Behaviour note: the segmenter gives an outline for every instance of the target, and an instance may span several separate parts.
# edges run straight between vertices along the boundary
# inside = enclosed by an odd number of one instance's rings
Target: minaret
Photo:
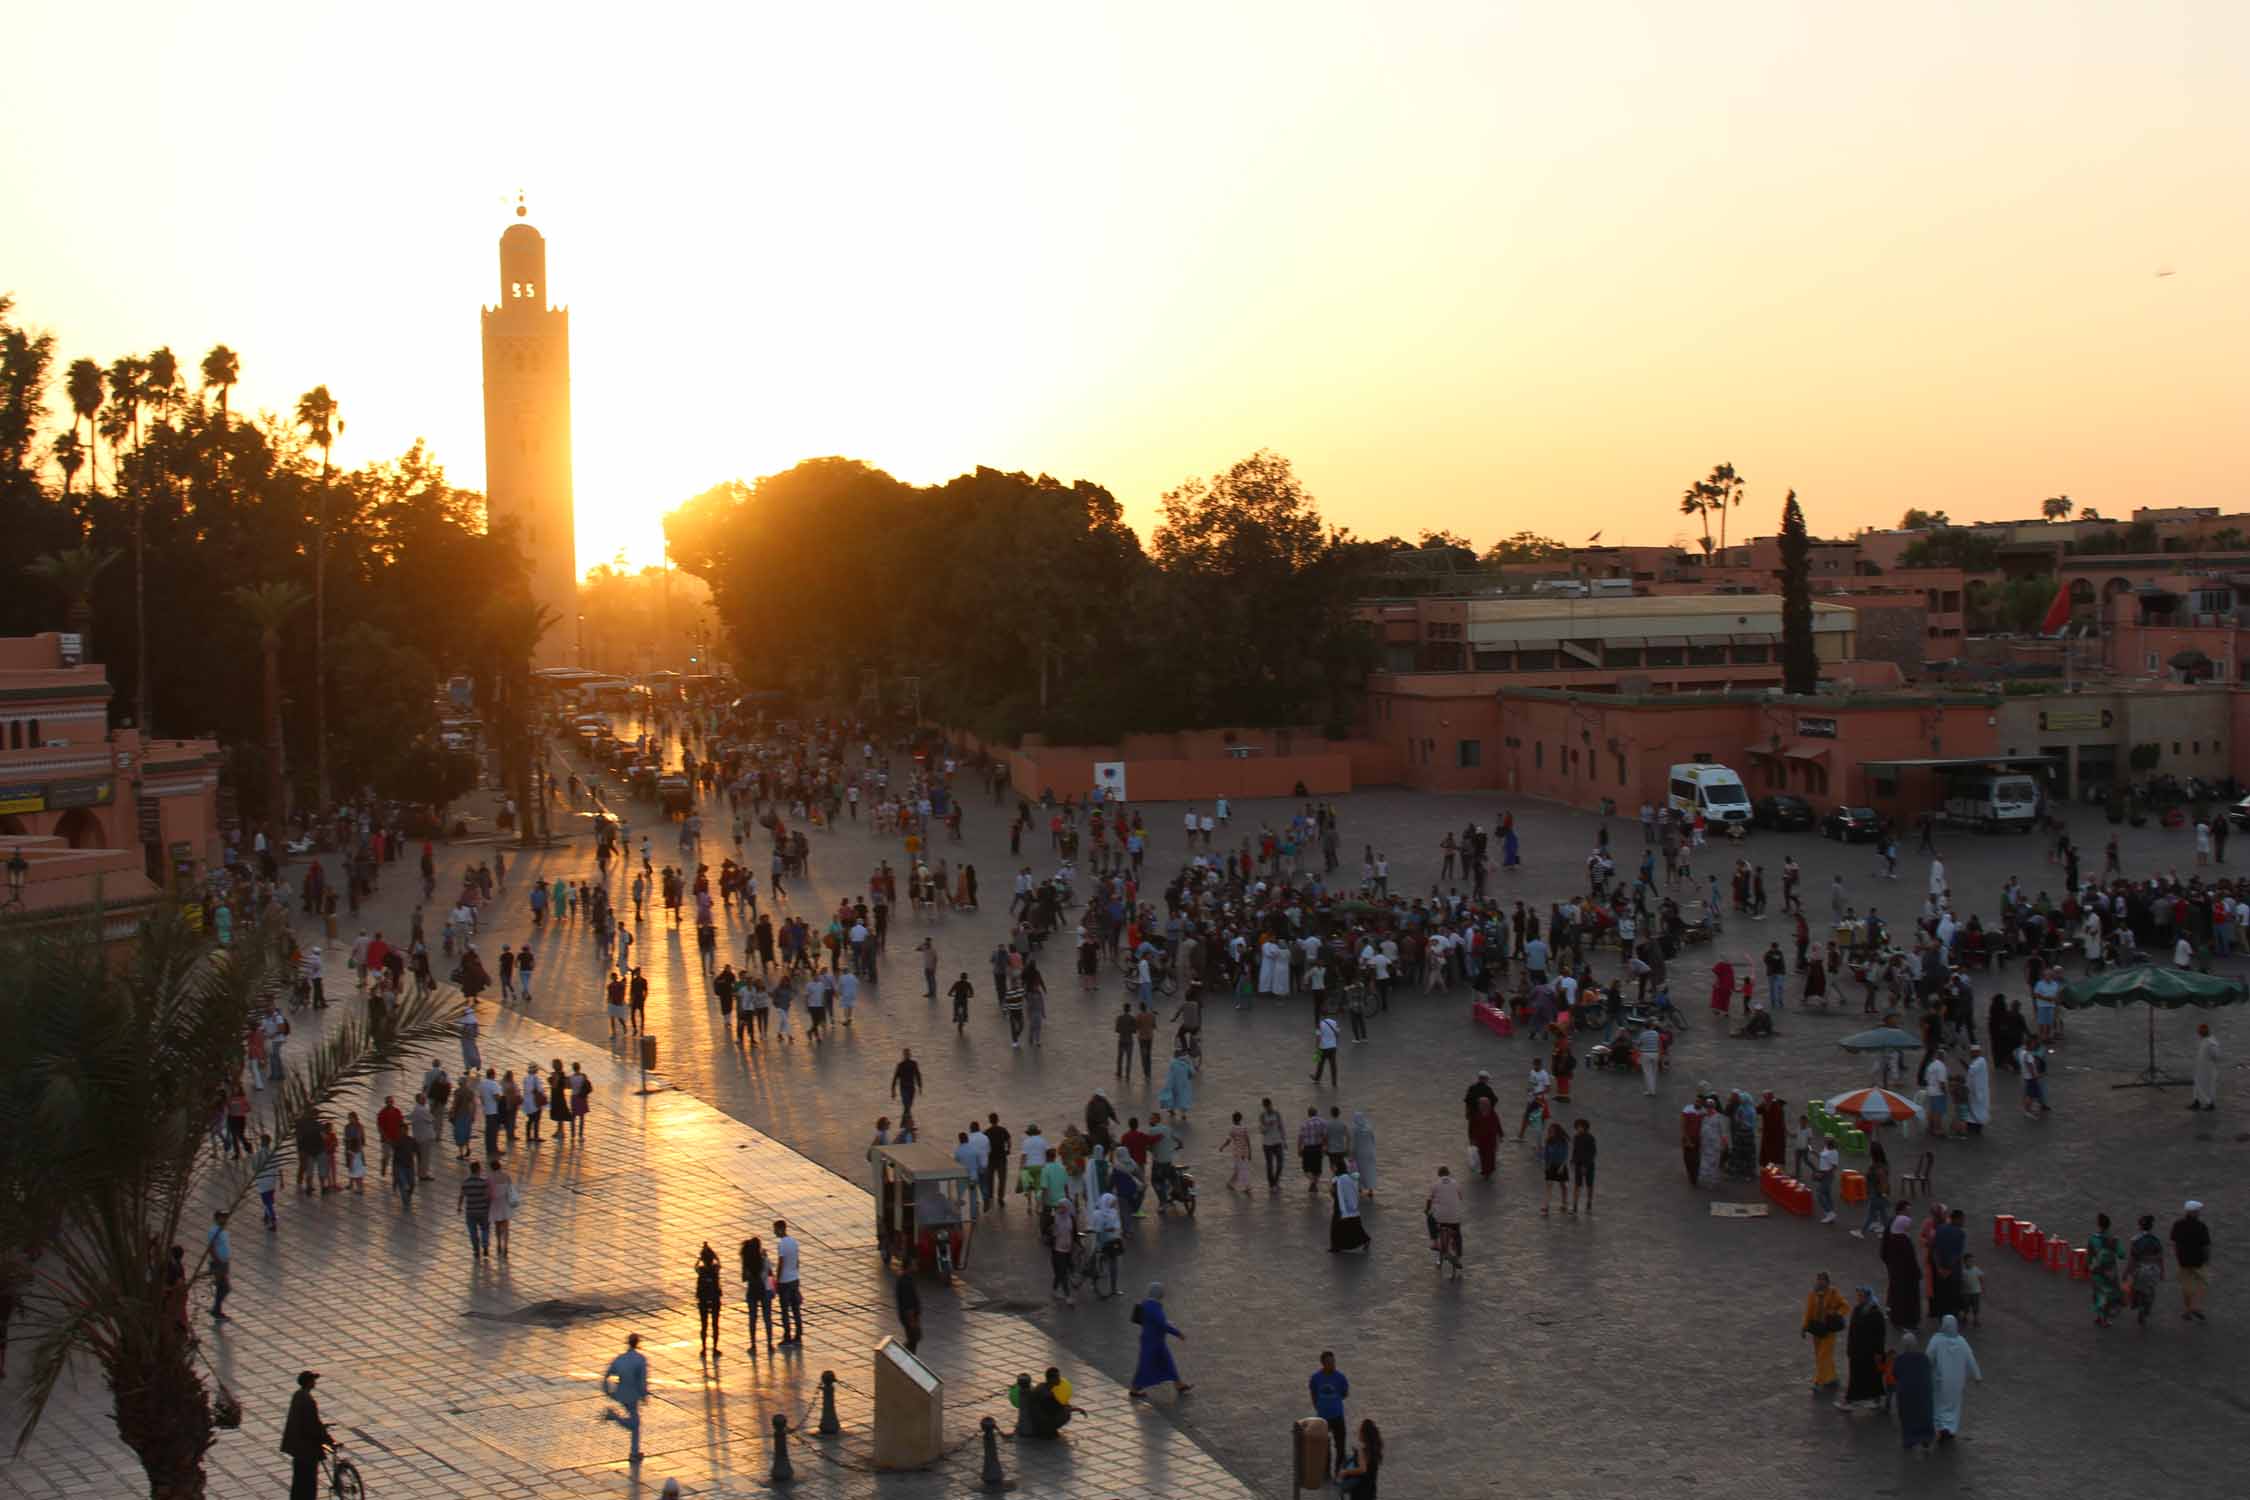
[[[529,565],[532,598],[554,612],[555,620],[538,647],[537,665],[557,665],[575,662],[578,628],[570,404],[568,312],[546,304],[545,243],[539,232],[521,219],[527,213],[519,194],[517,219],[500,237],[500,303],[482,310],[487,512],[492,526],[513,522]]]

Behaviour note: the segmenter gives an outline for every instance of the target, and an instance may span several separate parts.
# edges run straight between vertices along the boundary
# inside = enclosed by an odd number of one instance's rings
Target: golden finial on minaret
[[[525,203],[525,196],[522,190],[518,190],[515,216],[520,219],[527,217],[527,209]]]

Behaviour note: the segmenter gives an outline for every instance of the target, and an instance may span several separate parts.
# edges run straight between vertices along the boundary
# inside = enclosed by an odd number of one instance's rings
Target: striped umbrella
[[[1921,1117],[1923,1112],[1920,1106],[1900,1094],[1878,1087],[1865,1087],[1837,1095],[1827,1101],[1828,1111],[1840,1118],[1871,1124],[1894,1124]]]

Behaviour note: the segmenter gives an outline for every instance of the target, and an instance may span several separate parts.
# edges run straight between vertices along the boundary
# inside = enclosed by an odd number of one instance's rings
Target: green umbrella
[[[1898,1027],[1880,1027],[1840,1039],[1839,1048],[1852,1052],[1911,1051],[1920,1048],[1923,1044],[1915,1036]]]
[[[2156,1065],[2154,1015],[2156,1008],[2174,1010],[2188,1006],[2209,1008],[2241,1002],[2250,995],[2240,981],[2210,974],[2153,964],[2125,968],[2065,985],[2060,1000],[2068,1008],[2108,1007],[2119,1008],[2135,1003],[2148,1005],[2148,1064],[2139,1082],[2118,1087],[2175,1085],[2184,1081],[2163,1073]]]

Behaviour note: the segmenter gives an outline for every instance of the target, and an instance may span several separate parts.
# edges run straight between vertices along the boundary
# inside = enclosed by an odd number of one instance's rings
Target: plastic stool
[[[2016,1221],[2012,1215],[1995,1215],[1993,1223],[1993,1238],[1995,1247],[2002,1247],[2010,1244],[2012,1227]]]
[[[2043,1258],[2046,1236],[2035,1225],[2026,1226],[2023,1239],[2022,1252],[2024,1258],[2036,1264]]]
[[[2046,1240],[2044,1247],[2044,1258],[2045,1268],[2050,1272],[2060,1272],[2068,1270],[2073,1248],[2067,1240],[2057,1237]]]
[[[1858,1155],[1867,1154],[1869,1147],[1868,1138],[1864,1128],[1852,1127],[1844,1131],[1841,1142],[1841,1150],[1847,1154]]]
[[[1789,1191],[1786,1204],[1790,1212],[1799,1216],[1810,1216],[1814,1209],[1814,1196],[1811,1188],[1802,1182],[1791,1180],[1788,1185]]]
[[[2008,1246],[2018,1254],[2022,1254],[2026,1237],[2032,1226],[2029,1221],[2020,1219],[2010,1219],[2009,1224]]]
[[[1864,1203],[1867,1198],[1866,1177],[1856,1170],[1843,1170],[1840,1175],[1842,1201],[1846,1203]]]
[[[2070,1280],[2090,1280],[2090,1250],[2081,1246],[2072,1252],[2070,1271]]]

